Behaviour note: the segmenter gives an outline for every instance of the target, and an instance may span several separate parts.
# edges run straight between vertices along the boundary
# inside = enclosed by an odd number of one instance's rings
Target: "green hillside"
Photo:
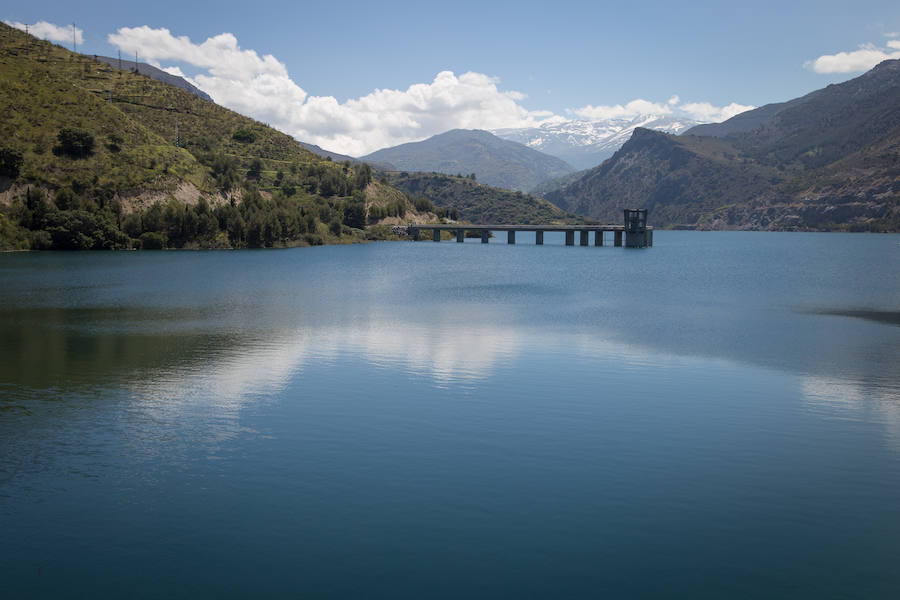
[[[455,211],[453,216],[474,224],[514,223],[523,224],[574,222],[581,219],[562,210],[548,201],[525,194],[487,186],[469,178],[434,173],[402,172],[387,173],[388,180],[392,185],[415,197],[423,197],[446,211]]]
[[[225,247],[284,246],[365,240],[370,208],[392,204],[394,212],[416,212],[412,201],[372,178],[371,169],[361,164],[337,163],[314,155],[289,136],[183,90],[133,72],[123,71],[0,24],[0,249],[35,248]]]

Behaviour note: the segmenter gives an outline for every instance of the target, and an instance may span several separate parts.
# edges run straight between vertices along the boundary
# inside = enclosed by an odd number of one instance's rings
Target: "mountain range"
[[[577,169],[587,169],[598,165],[611,156],[628,140],[635,129],[640,128],[652,129],[674,134],[680,134],[699,123],[693,120],[665,115],[648,114],[631,117],[589,121],[585,120],[573,120],[545,123],[538,127],[493,130],[492,133],[503,139],[517,142],[544,153],[560,158]]]
[[[486,131],[454,129],[419,142],[413,142],[379,150],[360,159],[367,162],[392,164],[399,171],[435,172],[453,175],[469,175],[474,173],[478,181],[488,185],[516,191],[527,191],[543,181],[559,177],[575,170],[563,160],[538,151],[516,142],[502,139]]]
[[[623,207],[648,207],[654,226],[709,229],[766,229],[789,230],[839,229],[880,231],[900,229],[900,60],[887,60],[857,78],[824,88],[788,102],[768,105],[739,115],[720,124],[700,125],[679,136],[639,128],[613,157],[544,197],[564,209],[598,219],[619,221]]]

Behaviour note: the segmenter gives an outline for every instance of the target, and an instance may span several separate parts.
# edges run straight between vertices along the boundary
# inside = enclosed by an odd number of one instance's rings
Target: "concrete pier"
[[[457,243],[464,243],[467,232],[480,232],[481,242],[488,244],[492,231],[507,231],[507,243],[511,245],[516,243],[516,233],[522,231],[535,231],[535,245],[544,245],[544,232],[564,232],[566,246],[575,246],[575,233],[579,232],[579,245],[589,247],[591,231],[594,235],[594,246],[605,246],[604,236],[605,232],[612,232],[614,247],[645,248],[653,245],[653,228],[646,225],[647,211],[643,209],[625,209],[625,225],[510,225],[506,224],[492,225],[472,225],[455,223],[441,224],[410,224],[406,226],[406,233],[412,240],[419,240],[422,230],[431,230],[433,242],[440,242],[443,230],[455,235]]]

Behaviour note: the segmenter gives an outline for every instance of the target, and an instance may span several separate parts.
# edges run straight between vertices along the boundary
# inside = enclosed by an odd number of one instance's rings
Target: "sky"
[[[720,121],[748,108],[790,99],[860,74],[886,58],[900,58],[900,1],[667,2],[640,0],[628,2],[425,2],[368,1],[310,2],[293,0],[219,1],[212,5],[164,0],[149,3],[31,0],[0,6],[0,19],[72,48],[72,23],[79,52],[114,56],[119,52],[185,76],[223,105],[333,151],[359,156],[383,147],[421,139],[456,127],[494,129],[660,113],[704,121]]]

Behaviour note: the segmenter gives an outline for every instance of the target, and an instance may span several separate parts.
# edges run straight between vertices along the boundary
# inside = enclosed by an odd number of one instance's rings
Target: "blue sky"
[[[254,112],[254,101],[261,104],[252,116],[339,149],[358,153],[404,138],[424,137],[433,127],[480,124],[471,107],[455,121],[442,100],[429,99],[419,107],[428,112],[431,101],[442,105],[446,113],[428,123],[402,123],[417,111],[397,111],[404,98],[372,98],[375,89],[405,91],[417,84],[432,86],[439,73],[450,71],[457,77],[470,72],[489,78],[445,84],[441,93],[492,86],[504,98],[496,103],[484,94],[469,102],[486,104],[485,126],[505,124],[489,111],[511,111],[504,102],[513,101],[520,122],[538,121],[550,113],[559,118],[578,118],[610,111],[577,112],[585,107],[624,106],[637,99],[679,109],[679,104],[708,103],[714,107],[753,106],[785,100],[858,74],[842,64],[818,73],[811,62],[824,55],[848,54],[833,60],[853,61],[862,44],[881,56],[899,51],[900,2],[811,2],[807,1],[739,3],[709,2],[459,2],[434,4],[422,2],[217,2],[213,9],[187,2],[86,2],[32,0],[0,9],[0,18],[8,22],[74,24],[83,31],[82,52],[116,55],[107,37],[122,28],[168,29],[172,37],[186,36],[196,45],[226,32],[233,35],[235,48],[273,57],[285,72],[274,77],[288,78],[300,91],[288,90],[286,102],[310,103],[312,99],[332,98],[301,114],[291,107],[262,106],[260,98],[229,98],[229,92],[207,76],[213,98],[242,112]],[[187,76],[209,75],[213,58],[184,62],[152,45],[165,43],[132,30],[131,38],[119,37],[119,46],[147,45],[141,54],[164,67],[179,67]],[[394,105],[382,119],[396,134],[377,136],[379,101]],[[230,53],[225,52],[214,77],[226,78]],[[279,86],[268,86],[259,96],[278,94]],[[366,97],[365,107],[346,104]],[[353,145],[352,137],[372,139]],[[330,136],[328,118],[336,119]]]

